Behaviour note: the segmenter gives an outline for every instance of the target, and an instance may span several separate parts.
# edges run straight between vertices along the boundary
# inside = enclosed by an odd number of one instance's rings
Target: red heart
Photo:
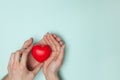
[[[32,54],[35,59],[39,62],[45,62],[43,61],[47,60],[51,53],[51,49],[49,45],[40,45],[36,44],[38,45],[34,45],[32,49]]]

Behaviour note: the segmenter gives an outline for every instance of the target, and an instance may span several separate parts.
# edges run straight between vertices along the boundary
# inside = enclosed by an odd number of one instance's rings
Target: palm
[[[62,46],[59,42],[59,41],[56,40],[55,37],[51,36],[53,35],[47,34],[43,39],[43,43],[49,45],[51,47],[52,51],[50,58],[48,58],[48,60],[44,62],[43,69],[44,74],[46,74],[46,75],[52,72],[53,72],[53,73],[58,71],[61,65],[63,60],[64,52],[62,51],[64,51],[63,47],[64,48],[62,43]]]
[[[33,58],[31,51],[28,56],[27,65],[27,66],[29,70],[33,70],[38,64],[42,64],[38,62]],[[37,44],[43,44],[41,39]]]
[[[51,53],[55,55],[51,55],[51,58],[50,58],[46,61],[44,67],[43,65],[44,73],[53,72],[57,71],[59,68],[61,64],[60,65],[60,61],[58,62],[56,58],[57,58],[56,53],[59,53],[55,51]]]

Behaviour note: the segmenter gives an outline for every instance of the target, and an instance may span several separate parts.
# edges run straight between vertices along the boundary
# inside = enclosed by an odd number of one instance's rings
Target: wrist
[[[58,75],[57,73],[50,73],[45,75],[46,79],[47,80],[59,80]]]
[[[1,80],[9,80],[8,75],[8,74]]]

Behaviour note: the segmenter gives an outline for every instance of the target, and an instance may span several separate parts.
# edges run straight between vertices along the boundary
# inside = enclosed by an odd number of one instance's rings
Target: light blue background
[[[63,38],[66,43],[66,51],[65,60],[63,65],[60,71],[61,71],[61,76],[62,76],[64,80],[120,80],[120,0],[18,0],[1,0],[0,3],[0,80],[6,73],[7,75],[7,66],[11,52],[18,50],[21,47],[25,40],[29,39],[29,37],[33,37],[34,38],[36,42],[41,39],[44,34],[49,31],[50,32],[59,34]],[[43,75],[41,71],[37,76],[35,80],[45,80]]]

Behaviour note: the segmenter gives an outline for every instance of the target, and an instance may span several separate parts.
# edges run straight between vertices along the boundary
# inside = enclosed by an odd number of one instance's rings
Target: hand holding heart
[[[25,50],[27,50],[27,49],[29,46],[32,46],[33,40],[32,38],[28,40],[24,44],[22,48],[22,49],[15,53],[14,53],[18,55],[18,52],[20,53],[23,53],[23,55],[28,56],[25,58],[26,60],[24,63],[26,63],[26,66],[24,66],[24,70],[20,70],[19,68],[20,68],[21,65],[23,65],[23,64],[20,64],[20,65],[15,64],[17,65],[18,71],[19,73],[22,73],[21,75],[14,76],[16,75],[16,72],[17,71],[15,67],[15,70],[13,69],[13,71],[15,71],[15,74],[13,75],[13,78],[15,76],[16,80],[18,76],[19,76],[19,78],[24,77],[25,78],[25,75],[27,76],[28,72],[30,73],[29,77],[32,74],[35,73],[34,76],[32,76],[32,78],[36,75],[37,72],[39,71],[40,67],[42,67],[43,68],[43,72],[44,72],[46,79],[46,80],[59,80],[58,76],[57,75],[59,69],[61,67],[62,64],[63,58],[64,57],[64,49],[65,49],[65,46],[62,41],[61,38],[54,34],[50,34],[50,33],[48,33],[43,37],[43,39],[41,40],[31,48],[31,51],[26,52]],[[10,80],[10,78],[7,75],[3,80]],[[17,56],[16,59],[18,61],[20,60],[20,63],[22,59],[19,59],[21,56],[19,55],[19,58]],[[11,75],[12,73],[9,73],[8,75]],[[28,55],[26,55],[24,53],[27,53]],[[10,67],[10,65],[7,66]],[[42,65],[44,66],[42,67]],[[24,75],[22,75],[23,73]],[[24,61],[24,59],[23,60]],[[24,73],[25,72],[25,74]],[[32,73],[32,72],[34,72]],[[30,49],[29,49],[30,50]],[[20,52],[19,52],[20,51]],[[29,53],[29,54],[28,54]],[[11,56],[12,57],[12,56]],[[24,57],[23,58],[24,58]],[[11,60],[10,61],[11,61]],[[11,64],[11,63],[10,63]],[[15,66],[16,67],[16,66]],[[10,71],[11,72],[11,71]]]
[[[28,43],[29,39],[23,46],[20,50],[18,50],[12,53],[8,66],[8,76],[1,80],[33,80],[35,76],[39,71],[42,66],[42,64],[38,64],[32,71],[28,70],[27,65],[27,59],[28,55],[31,50],[33,46],[32,43],[30,46]]]
[[[58,37],[54,34],[47,33],[43,38],[41,41],[43,46],[35,45],[32,50],[32,53],[35,59],[39,62],[44,62],[43,69],[43,71],[47,80],[58,80],[58,78],[57,74],[60,67],[61,67],[64,56],[64,52],[65,46],[61,40],[62,39]]]
[[[42,41],[43,41],[43,44],[48,45],[51,47],[52,51],[51,55],[44,63],[43,67],[43,71],[45,75],[47,80],[58,80],[58,78],[57,74],[60,67],[61,67],[64,56],[64,52],[65,46],[62,41],[61,38],[58,37],[54,34],[47,33],[44,37]]]

